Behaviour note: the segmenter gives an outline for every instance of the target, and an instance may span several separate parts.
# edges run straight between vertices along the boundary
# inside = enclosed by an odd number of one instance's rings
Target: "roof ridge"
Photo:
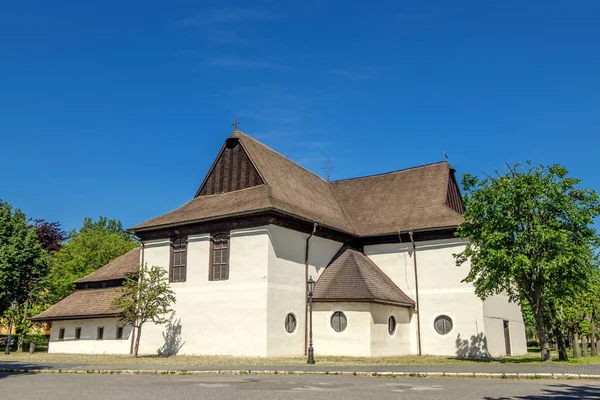
[[[392,174],[422,168],[431,166],[439,164],[447,164],[449,167],[449,163],[446,161],[440,161],[436,162],[401,169],[382,173],[363,176],[343,179],[333,181],[329,182],[330,184],[352,180],[362,179]]]
[[[298,167],[315,176],[322,180],[324,183],[330,183],[317,174],[304,167],[298,163],[292,160],[288,157],[284,155],[265,144],[261,142],[249,135],[241,131],[237,130],[232,133],[231,137],[237,137],[232,135],[237,134],[243,138],[246,138],[266,148],[276,154],[292,163]]]

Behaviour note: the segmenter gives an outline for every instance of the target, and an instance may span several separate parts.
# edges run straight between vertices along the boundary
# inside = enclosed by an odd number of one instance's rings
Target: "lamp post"
[[[311,276],[310,276],[307,282],[307,288],[309,300],[309,340],[308,355],[307,364],[315,364],[314,356],[313,341],[313,332],[312,327],[313,329],[312,308],[312,300],[315,283]]]
[[[11,313],[8,328],[7,334],[6,343],[4,354],[8,355],[10,352],[11,336],[13,323],[14,313],[18,305],[18,302],[14,299],[11,303]]]

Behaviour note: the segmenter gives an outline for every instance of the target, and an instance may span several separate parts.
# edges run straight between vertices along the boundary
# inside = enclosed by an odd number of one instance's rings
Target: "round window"
[[[435,319],[434,324],[435,329],[438,333],[443,335],[447,334],[451,331],[453,327],[453,323],[451,318],[445,315],[440,315]]]
[[[393,335],[395,333],[396,329],[396,320],[394,316],[390,316],[388,320],[388,331],[389,335]]]
[[[285,328],[288,333],[292,333],[295,331],[297,323],[295,315],[292,313],[287,314],[287,315],[285,319]]]
[[[333,329],[337,332],[341,332],[345,330],[347,326],[347,320],[345,315],[343,312],[337,311],[332,315],[331,320],[331,325]]]

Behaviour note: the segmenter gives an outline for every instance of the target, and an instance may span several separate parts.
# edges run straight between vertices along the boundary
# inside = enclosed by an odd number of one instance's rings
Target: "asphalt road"
[[[454,378],[373,378],[334,376],[229,376],[225,375],[209,376],[116,375],[50,374],[13,375],[0,374],[0,395],[2,399],[86,400],[125,399],[130,400],[175,399],[180,400],[203,399],[218,400],[243,398],[260,400],[297,399],[365,400],[372,399],[530,399],[600,399],[600,382],[580,380],[557,381],[553,380],[517,380]]]

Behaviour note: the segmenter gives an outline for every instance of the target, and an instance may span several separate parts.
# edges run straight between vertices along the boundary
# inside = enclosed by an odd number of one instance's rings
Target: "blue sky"
[[[171,210],[191,199],[231,129],[230,125],[237,112],[240,129],[320,175],[325,157],[334,160],[333,179],[367,175],[443,160],[444,150],[458,173],[490,171],[518,161],[563,164],[589,188],[600,190],[596,158],[600,152],[600,1],[368,1],[255,1],[251,2],[197,1],[55,1],[3,1],[0,9],[0,197],[34,217],[61,222],[66,229],[78,228],[85,216],[119,218],[128,227]]]

